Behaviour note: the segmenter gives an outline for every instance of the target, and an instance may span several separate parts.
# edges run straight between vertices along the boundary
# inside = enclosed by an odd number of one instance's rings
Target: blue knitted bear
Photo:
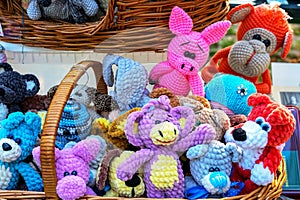
[[[21,175],[24,180],[29,191],[43,191],[43,184],[42,179],[38,172],[33,169],[28,163],[23,162],[32,152],[32,151],[35,146],[37,137],[41,130],[41,118],[36,114],[32,112],[28,112],[24,115],[23,113],[19,112],[15,112],[8,115],[8,118],[2,121],[2,127],[0,131],[0,189],[5,190],[9,190],[16,189]]]

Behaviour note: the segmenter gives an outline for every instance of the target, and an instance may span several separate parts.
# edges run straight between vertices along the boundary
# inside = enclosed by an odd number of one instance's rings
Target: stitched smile
[[[164,144],[168,144],[174,142],[177,138],[172,139],[174,140],[168,141],[162,141],[158,139],[155,140],[157,141]]]

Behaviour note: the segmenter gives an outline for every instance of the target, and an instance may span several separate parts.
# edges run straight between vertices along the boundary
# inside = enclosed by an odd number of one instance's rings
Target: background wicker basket
[[[162,50],[166,48],[172,36],[168,29],[168,21],[171,10],[175,5],[179,6],[185,10],[192,18],[194,23],[194,30],[200,31],[209,25],[217,21],[224,19],[230,8],[228,0],[162,0],[158,1],[154,0],[108,0],[108,8],[105,16],[99,22],[92,22],[85,24],[74,24],[58,21],[34,21],[29,19],[25,11],[21,6],[21,0],[0,0],[0,21],[3,29],[4,35],[1,40],[12,43],[17,43],[37,47],[44,47],[59,50],[78,50],[95,49],[106,52],[111,51],[127,52],[131,51]]]
[[[94,61],[83,61],[71,67],[71,69],[61,82],[52,100],[48,111],[41,138],[41,159],[42,175],[44,183],[44,192],[16,191],[12,191],[0,190],[0,199],[58,199],[56,192],[56,188],[57,182],[55,166],[54,153],[56,134],[63,109],[68,99],[73,88],[82,75],[83,75],[91,66],[95,73],[97,82],[97,89],[102,93],[107,93],[107,87],[102,76],[102,67],[101,63]],[[277,171],[274,181],[270,184],[264,187],[260,187],[249,194],[225,198],[222,200],[232,200],[239,199],[244,200],[259,199],[264,200],[275,199],[279,197],[282,191],[282,187],[287,178],[286,174],[285,163],[282,162]],[[116,200],[118,199],[123,200],[127,198],[90,197],[84,197],[81,199],[97,200],[95,199],[104,200]]]

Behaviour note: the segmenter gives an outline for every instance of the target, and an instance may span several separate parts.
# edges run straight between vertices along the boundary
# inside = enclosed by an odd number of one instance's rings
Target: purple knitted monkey
[[[180,95],[187,96],[190,90],[191,90],[194,95],[204,96],[204,84],[202,78],[197,74],[207,60],[209,53],[209,46],[218,41],[225,35],[231,24],[228,20],[217,22],[207,27],[201,32],[192,31],[193,25],[193,21],[185,11],[179,7],[175,6],[172,10],[169,21],[169,28],[176,36],[171,41],[168,47],[168,60],[158,63],[151,71],[149,76],[151,84],[156,83],[154,88],[161,87],[167,88],[172,91],[176,95]]]
[[[208,124],[201,125],[192,132],[195,121],[194,113],[191,108],[179,106],[174,108],[171,107],[170,102],[167,96],[163,95],[156,99],[152,99],[139,111],[134,112],[129,115],[125,127],[125,132],[128,140],[132,145],[142,148],[132,155],[117,168],[117,174],[118,178],[124,181],[130,180],[139,168],[140,166],[144,165],[144,181],[146,186],[147,196],[150,198],[157,198],[174,197],[181,198],[185,195],[183,194],[184,186],[184,179],[178,153],[183,153],[190,147],[204,143],[208,143],[214,138],[215,134],[214,129]]]

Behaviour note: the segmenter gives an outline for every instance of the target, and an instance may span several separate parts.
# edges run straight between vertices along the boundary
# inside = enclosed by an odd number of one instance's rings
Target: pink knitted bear
[[[89,187],[87,186],[90,176],[90,169],[89,164],[92,160],[96,158],[101,147],[100,141],[96,138],[88,138],[77,143],[74,147],[61,150],[55,148],[55,157],[57,177],[58,179],[56,190],[59,197],[64,200],[74,200],[79,198],[85,195],[96,195],[94,191]],[[40,147],[36,147],[33,151],[33,156],[35,161],[40,165]]]
[[[171,41],[168,47],[168,60],[157,64],[150,72],[150,82],[156,84],[153,88],[162,87],[167,88],[172,91],[176,95],[188,95],[190,89],[194,95],[204,96],[204,85],[203,81],[199,75],[198,72],[205,63],[209,54],[209,46],[218,41],[226,34],[232,23],[228,20],[217,22],[207,27],[200,33],[192,30],[193,26],[193,22],[187,13],[176,5],[172,10],[169,21],[169,28],[176,36]]]

